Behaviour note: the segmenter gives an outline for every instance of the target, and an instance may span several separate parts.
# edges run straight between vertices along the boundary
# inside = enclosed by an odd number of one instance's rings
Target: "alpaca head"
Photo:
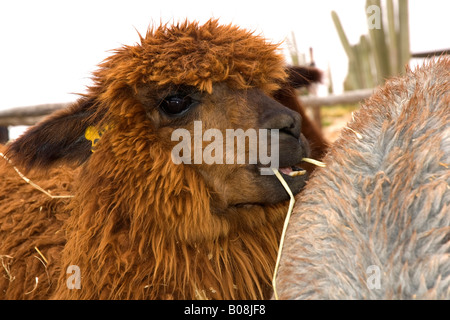
[[[83,163],[95,153],[104,158],[106,152],[126,167],[140,166],[140,171],[151,170],[153,161],[174,162],[174,149],[187,160],[183,164],[171,166],[171,170],[180,171],[186,165],[204,179],[215,208],[220,211],[239,205],[276,203],[287,199],[287,194],[274,175],[261,174],[261,169],[274,164],[289,168],[299,163],[308,154],[308,145],[301,133],[300,116],[273,99],[273,93],[286,82],[287,76],[283,60],[276,47],[263,39],[237,27],[220,25],[214,20],[201,26],[196,23],[185,23],[173,26],[163,26],[149,31],[139,45],[122,47],[100,65],[100,69],[94,75],[95,83],[86,95],[70,108],[54,115],[31,129],[9,147],[12,158],[28,167],[47,167],[59,161]],[[304,186],[305,176],[293,177],[286,175],[286,179],[295,193]],[[94,153],[87,134],[88,130],[103,134]],[[263,138],[267,141],[265,156],[271,155],[272,163],[262,161],[259,145]],[[280,145],[274,145],[272,138],[275,131]],[[187,147],[180,150],[180,143]]]

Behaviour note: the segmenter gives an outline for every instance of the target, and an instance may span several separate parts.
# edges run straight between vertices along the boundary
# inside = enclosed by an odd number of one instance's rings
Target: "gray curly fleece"
[[[325,157],[326,168],[319,169],[296,200],[296,205],[287,230],[277,281],[279,299],[450,299],[450,59],[442,57],[428,63],[414,71],[408,69],[405,76],[391,79],[364,103]]]

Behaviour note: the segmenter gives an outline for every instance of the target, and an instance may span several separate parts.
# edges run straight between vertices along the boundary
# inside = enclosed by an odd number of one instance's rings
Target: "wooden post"
[[[8,127],[4,126],[0,126],[0,144],[4,144],[9,141],[9,134]]]

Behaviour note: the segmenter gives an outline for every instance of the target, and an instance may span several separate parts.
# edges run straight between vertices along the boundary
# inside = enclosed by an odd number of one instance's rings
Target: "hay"
[[[35,284],[32,290],[23,294],[27,295],[30,294],[36,290],[39,282],[39,278],[37,277],[35,277]]]
[[[288,211],[285,219],[280,241],[278,251],[277,258],[272,279],[272,283],[274,294],[275,299],[278,300],[278,296],[276,286],[276,276],[278,272],[279,265],[281,258],[282,250],[284,242],[285,236],[286,231],[289,223],[295,201],[294,195],[286,182],[282,176],[276,168],[272,168],[274,173],[281,183],[289,195],[290,197],[290,201]],[[310,163],[320,167],[326,167],[325,163],[314,159],[307,158],[303,158],[302,161]]]
[[[75,196],[71,195],[53,195],[49,192],[43,189],[43,188],[36,184],[20,172],[12,163],[9,158],[7,158],[4,154],[0,152],[0,156],[6,160],[14,169],[17,173],[25,182],[29,184],[36,189],[53,199],[68,198],[72,198]]]
[[[11,275],[11,273],[10,266],[11,262],[6,263],[4,260],[4,258],[13,259],[13,257],[9,255],[0,255],[0,258],[2,266],[4,269],[6,273],[6,276],[4,275],[6,279],[7,279],[11,282],[14,281],[15,277]]]
[[[286,231],[288,225],[295,201],[293,194],[287,183],[277,169],[273,168],[272,169],[274,173],[288,193],[290,197],[290,201],[288,211],[285,220],[280,241],[274,272],[272,280],[272,284],[274,292],[274,296],[276,300],[278,300],[278,296],[276,288],[276,276],[278,272],[279,265],[281,257],[282,249],[284,242],[285,235]]]
[[[34,248],[42,258],[45,262],[45,264],[43,263],[46,268],[48,264],[48,261],[38,248],[35,246]]]
[[[304,162],[307,162],[320,167],[326,167],[325,163],[322,162],[314,159],[308,158],[302,158],[303,163]]]

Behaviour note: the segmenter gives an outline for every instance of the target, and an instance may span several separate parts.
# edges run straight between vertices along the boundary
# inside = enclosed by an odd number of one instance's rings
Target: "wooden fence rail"
[[[56,103],[52,104],[45,104],[32,106],[11,108],[4,110],[0,110],[0,126],[32,125],[36,123],[44,117],[57,110],[63,109],[70,105],[70,103]],[[363,90],[357,90],[350,92],[346,92],[339,95],[332,95],[324,97],[308,96],[300,96],[300,99],[306,107],[326,107],[341,104],[348,104],[357,103],[369,97],[372,93],[374,89],[365,89]]]
[[[32,106],[11,108],[10,109],[0,110],[0,126],[32,125],[36,123],[44,117],[48,115],[57,110],[59,110],[67,107],[71,103],[55,103],[53,104],[44,104]]]
[[[54,103],[52,104],[44,104],[32,106],[10,108],[5,110],[0,110],[0,143],[6,143],[9,139],[8,130],[8,126],[30,125],[34,125],[48,115],[55,111],[68,107],[72,103]],[[304,105],[313,109],[313,114],[314,120],[321,128],[320,108],[327,107],[339,104],[352,104],[357,103],[369,97],[373,93],[373,89],[364,89],[350,92],[346,92],[340,95],[332,95],[324,97],[308,96],[301,96],[299,97],[303,104]]]
[[[57,103],[53,104],[45,104],[33,106],[12,108],[5,110],[0,110],[0,143],[7,141],[8,137],[7,126],[28,125],[33,125],[49,114],[57,110],[67,107],[71,103]],[[340,104],[352,104],[357,103],[366,99],[373,93],[373,89],[364,89],[350,92],[345,92],[339,95],[331,95],[326,97],[306,96],[301,96],[300,98],[304,105],[313,109],[314,119],[320,125],[320,108]],[[450,49],[444,49],[442,50],[438,50],[420,53],[413,53],[412,58],[429,58],[435,56],[450,55]]]
[[[300,96],[300,99],[305,106],[310,107],[327,107],[336,105],[341,104],[352,104],[357,103],[366,99],[372,95],[374,89],[362,89],[343,93],[338,95],[331,95],[323,97],[311,96]]]

